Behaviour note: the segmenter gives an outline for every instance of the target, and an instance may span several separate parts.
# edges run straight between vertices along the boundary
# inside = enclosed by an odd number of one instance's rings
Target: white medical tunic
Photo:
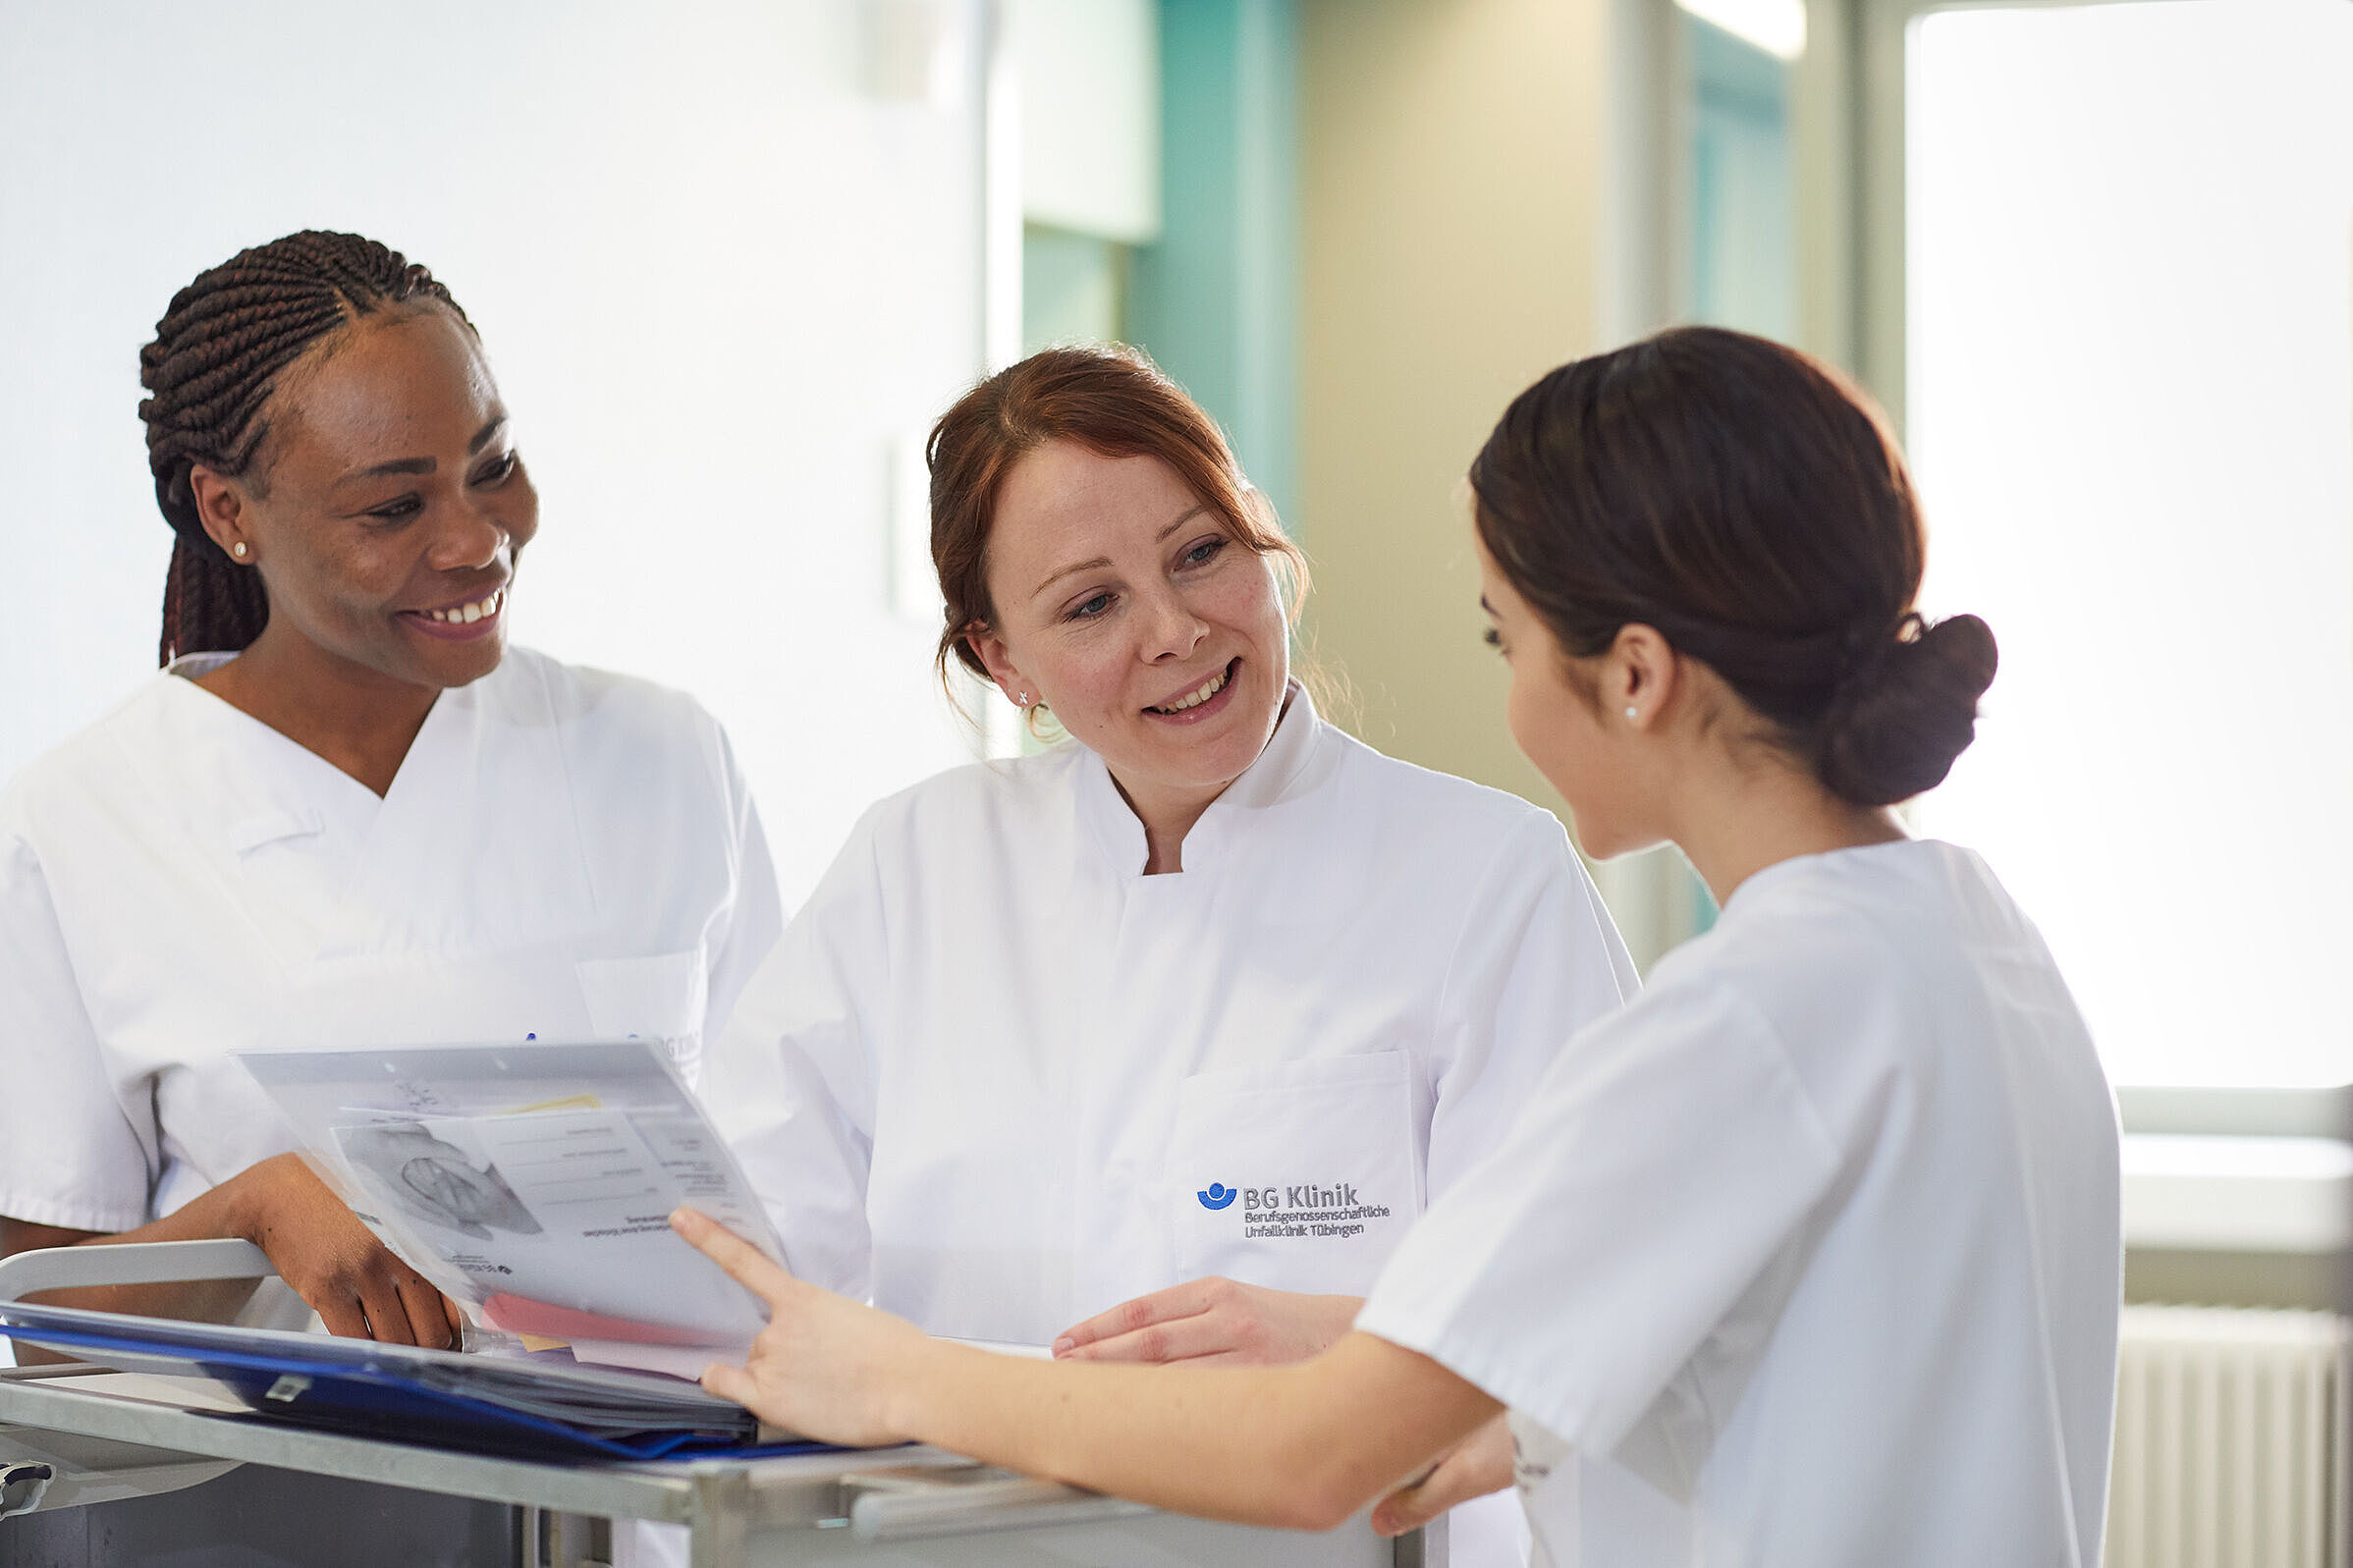
[[[771,1210],[795,1273],[903,1315],[935,1333],[1034,1345],[1123,1299],[1215,1274],[1284,1290],[1362,1295],[1416,1214],[1492,1146],[1560,1042],[1631,992],[1636,979],[1606,912],[1554,817],[1505,794],[1384,757],[1324,723],[1296,687],[1269,746],[1186,835],[1178,873],[1145,877],[1146,836],[1098,756],[1079,746],[943,774],[871,809],[746,994],[711,1061],[704,1095]],[[1456,1562],[1516,1562],[1514,1511],[1477,1505],[1453,1519]]]
[[[638,1036],[663,1039],[687,1075],[782,925],[772,870],[751,801],[719,725],[684,694],[512,648],[494,674],[439,696],[384,797],[185,677],[223,661],[207,655],[157,675],[98,724],[23,770],[0,801],[0,1213],[26,1221],[108,1232],[136,1228],[291,1144],[272,1106],[228,1054],[232,1050]]]
[[[1555,1062],[1507,1141],[1440,1202],[1392,1258],[1357,1325],[1437,1360],[1509,1406],[1539,1562],[1613,1568],[1688,1564],[1835,1568],[1841,1565],[2097,1564],[2104,1527],[2120,1278],[2118,1138],[2112,1102],[2079,1014],[2042,941],[1976,855],[1924,840],[1799,857],[1759,872],[1734,892],[1715,929],[1663,961],[1637,1003],[1581,1035]]]

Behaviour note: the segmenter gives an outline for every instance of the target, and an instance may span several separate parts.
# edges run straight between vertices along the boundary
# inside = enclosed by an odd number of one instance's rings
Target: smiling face
[[[348,674],[434,689],[465,685],[493,671],[504,653],[507,592],[517,556],[537,530],[537,497],[514,448],[506,412],[473,335],[444,308],[420,304],[361,318],[323,341],[283,376],[267,406],[270,430],[255,468],[241,480],[198,469],[191,478],[208,533],[233,557],[260,570],[270,603],[266,641],[298,638]]]
[[[987,581],[996,622],[972,636],[972,644],[1008,697],[1045,702],[1067,732],[1100,754],[1138,808],[1214,796],[1254,762],[1275,730],[1288,678],[1286,622],[1272,562],[1240,543],[1231,525],[1203,503],[1168,464],[1151,456],[1108,457],[1068,441],[1051,441],[1022,456],[1002,481],[989,534]]]

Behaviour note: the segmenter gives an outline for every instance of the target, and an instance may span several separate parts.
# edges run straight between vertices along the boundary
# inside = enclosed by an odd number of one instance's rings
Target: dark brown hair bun
[[[1770,728],[1774,738],[1839,797],[1873,807],[1903,800],[1939,784],[1973,737],[1978,702],[1997,670],[1996,641],[1982,619],[1963,615],[1930,625],[1915,611],[1926,539],[1910,476],[1898,447],[1872,403],[1836,372],[1792,349],[1725,329],[1688,326],[1563,366],[1529,387],[1506,410],[1470,469],[1481,538],[1490,556],[1572,659],[1600,655],[1627,623],[1654,626],[1682,654],[1708,664]]]
[[[1928,625],[1916,616],[1907,618],[1906,635],[1888,644],[1876,659],[1863,664],[1835,695],[1821,724],[1814,770],[1825,786],[1844,798],[1866,805],[1886,805],[1911,798],[1943,783],[1958,754],[1973,741],[1978,700],[1994,679],[1997,664],[1997,642],[1985,621],[1973,615],[1959,615]]]

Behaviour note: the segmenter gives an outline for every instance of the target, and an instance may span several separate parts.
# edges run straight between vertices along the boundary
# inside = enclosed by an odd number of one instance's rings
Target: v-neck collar
[[[1334,740],[1304,688],[1294,679],[1287,685],[1286,707],[1273,734],[1258,756],[1203,813],[1182,841],[1180,876],[1209,869],[1228,851],[1236,836],[1263,811],[1307,791],[1337,759]],[[1100,849],[1122,877],[1142,877],[1149,850],[1144,828],[1098,753],[1082,748],[1075,779],[1078,808]]]
[[[498,947],[564,935],[558,928],[593,920],[597,899],[578,826],[562,719],[541,659],[512,648],[497,671],[470,685],[441,692],[383,797],[316,754],[208,691],[171,692],[163,699],[181,722],[166,725],[149,764],[167,797],[177,775],[192,768],[208,778],[195,794],[211,801],[211,813],[189,821],[190,831],[220,845],[232,880],[246,853],[274,840],[325,834],[339,911],[317,929],[316,960],[356,960],[395,950]]]
[[[437,695],[385,793],[380,795],[362,782],[307,746],[198,683],[198,677],[213,673],[240,656],[234,652],[200,652],[182,655],[163,668],[162,675],[173,676],[199,699],[233,716],[231,724],[242,724],[281,747],[336,779],[362,799],[352,802],[370,817],[402,790],[404,779],[412,776],[412,766],[446,711],[456,707],[447,688]]]

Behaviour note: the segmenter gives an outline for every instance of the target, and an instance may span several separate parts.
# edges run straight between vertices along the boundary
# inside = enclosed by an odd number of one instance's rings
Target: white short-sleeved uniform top
[[[1212,1273],[1282,1289],[1361,1294],[1425,1202],[1487,1152],[1561,1040],[1616,1006],[1635,981],[1614,929],[1555,818],[1509,796],[1383,757],[1324,723],[1296,687],[1272,741],[1184,839],[1181,872],[1145,877],[1146,837],[1098,756],[1080,747],[945,773],[871,809],[748,991],[711,1061],[704,1093],[773,1213],[794,1271],[951,1335],[1037,1344],[1109,1305]]]
[[[1736,890],[1716,928],[1661,963],[1636,1004],[1581,1035],[1555,1062],[1507,1140],[1440,1203],[1392,1258],[1357,1325],[1441,1362],[1510,1407],[1538,1560],[1569,1567],[2097,1564],[2104,1526],[2120,1279],[2118,1139],[2112,1101],[2080,1017],[2040,938],[1974,854],[1922,840],[1796,858],[1762,871]]]
[[[772,872],[752,804],[719,725],[684,694],[512,648],[494,674],[438,697],[385,797],[185,677],[223,662],[204,655],[157,675],[99,723],[23,770],[0,799],[0,1214],[32,1222],[103,1231],[134,1229],[290,1145],[274,1108],[227,1054],[234,1049],[641,1036],[665,1038],[686,1073],[782,925]]]

